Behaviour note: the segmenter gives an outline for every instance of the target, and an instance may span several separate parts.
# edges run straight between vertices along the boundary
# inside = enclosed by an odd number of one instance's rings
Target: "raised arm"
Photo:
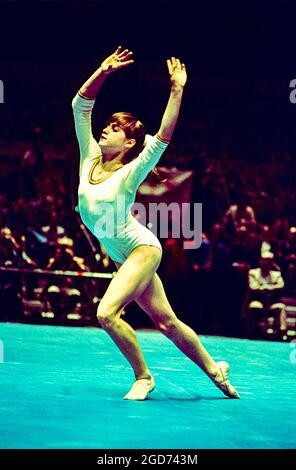
[[[187,75],[185,65],[178,59],[173,57],[167,61],[167,63],[171,84],[171,89],[169,99],[162,119],[161,124],[156,136],[147,138],[145,147],[138,157],[136,159],[129,163],[129,170],[128,181],[130,181],[132,187],[137,188],[153,168],[157,165],[171,138],[176,125],[180,109],[184,87],[187,80]]]
[[[99,67],[83,85],[78,93],[83,96],[89,99],[95,99],[97,94],[105,80],[107,76],[111,73],[129,65],[135,61],[131,59],[133,52],[126,49],[121,52],[121,46],[119,46],[114,53],[104,60]]]
[[[87,158],[97,154],[100,150],[98,144],[92,135],[91,116],[96,96],[107,76],[111,73],[134,62],[131,58],[132,52],[126,49],[123,52],[120,45],[115,52],[102,62],[100,66],[82,86],[72,101],[74,116],[76,134],[80,150],[80,174],[83,162]]]
[[[179,114],[182,99],[183,91],[185,85],[187,80],[187,76],[185,64],[180,62],[179,58],[171,57],[171,59],[167,60],[167,65],[171,83],[171,90],[169,98],[162,120],[160,128],[157,134],[162,140],[166,141],[170,141],[171,138],[176,125]]]

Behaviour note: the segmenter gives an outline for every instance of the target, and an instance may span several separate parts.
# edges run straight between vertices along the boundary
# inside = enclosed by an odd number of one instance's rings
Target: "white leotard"
[[[122,263],[126,260],[133,249],[141,245],[151,245],[157,247],[162,251],[161,244],[155,235],[138,221],[131,213],[131,208],[135,200],[136,193],[139,186],[156,165],[167,146],[168,142],[163,141],[157,136],[150,136],[142,152],[135,159],[118,169],[108,178],[97,184],[89,183],[89,172],[94,162],[101,154],[100,147],[92,135],[91,122],[91,115],[95,100],[86,99],[77,94],[74,98],[72,103],[74,115],[76,133],[80,149],[80,182],[78,192],[79,212],[83,222],[105,248],[112,260]],[[108,227],[114,227],[114,231],[106,235],[104,221],[108,221]]]

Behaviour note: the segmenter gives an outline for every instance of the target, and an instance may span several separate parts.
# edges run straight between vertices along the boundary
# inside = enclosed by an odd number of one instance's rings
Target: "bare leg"
[[[132,366],[136,379],[150,377],[151,375],[145,360],[139,343],[135,332],[130,325],[123,320],[118,316],[113,321],[112,325],[102,325],[105,330],[109,335]]]
[[[155,273],[153,281],[148,287],[143,294],[138,297],[136,301],[139,305],[151,318],[159,330],[161,330],[168,338],[174,342],[179,349],[202,369],[205,373],[211,377],[217,373],[217,367],[216,363],[201,343],[196,333],[192,329],[177,318],[168,301],[161,281],[158,275]]]
[[[155,247],[142,246],[135,249],[121,266],[115,276],[110,283],[107,290],[99,304],[97,314],[99,322],[119,348],[131,365],[134,371],[136,379],[151,379],[151,374],[146,363],[134,330],[123,320],[120,317],[125,306],[142,293],[150,282],[160,262],[160,250]]]
[[[151,317],[157,328],[165,334],[169,339],[173,341],[178,348],[204,371],[227,396],[240,398],[233,386],[230,391],[227,383],[229,367],[227,363],[216,363],[201,343],[196,333],[189,327],[179,320],[176,316],[169,303],[159,276],[155,273],[151,282],[147,288],[136,300],[140,307]]]

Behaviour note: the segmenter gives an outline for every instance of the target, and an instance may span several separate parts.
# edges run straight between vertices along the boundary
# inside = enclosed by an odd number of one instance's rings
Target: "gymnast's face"
[[[129,150],[135,143],[135,139],[128,139],[123,129],[115,122],[111,122],[104,128],[99,141],[99,145],[103,153],[107,155],[113,155],[115,156],[122,152]]]

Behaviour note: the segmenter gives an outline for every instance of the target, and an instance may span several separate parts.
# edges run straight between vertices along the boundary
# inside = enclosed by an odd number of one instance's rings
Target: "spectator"
[[[0,271],[0,319],[3,321],[19,319],[21,313],[21,304],[20,299],[21,281],[19,273],[7,271]],[[18,244],[9,228],[5,227],[0,230],[0,267],[7,268],[34,266],[34,262],[29,257],[23,250],[21,245]]]
[[[62,321],[67,320],[69,314],[75,313],[81,306],[80,302],[83,296],[83,286],[80,279],[62,276],[64,277],[59,278],[58,282],[50,283],[46,286],[41,296],[50,309],[57,321]],[[87,270],[83,259],[74,255],[73,246],[73,240],[64,236],[63,238],[58,239],[58,244],[53,257],[49,259],[46,268],[50,270],[60,270],[65,271],[69,270],[76,271],[83,271]]]
[[[256,225],[256,219],[254,210],[251,206],[247,204],[246,197],[241,195],[237,203],[230,205],[223,218],[224,225],[230,233],[235,233],[239,227],[244,226]]]
[[[281,301],[280,297],[284,286],[284,281],[280,270],[275,270],[274,265],[274,255],[270,252],[263,252],[259,261],[259,267],[254,269],[250,269],[248,275],[249,296],[248,301],[247,316],[246,320],[247,332],[248,337],[254,338],[258,334],[259,324],[260,320],[265,319],[269,316],[274,316],[274,324],[273,328],[275,338],[284,340],[287,339],[286,334],[287,327],[286,322],[286,313],[285,306]]]

